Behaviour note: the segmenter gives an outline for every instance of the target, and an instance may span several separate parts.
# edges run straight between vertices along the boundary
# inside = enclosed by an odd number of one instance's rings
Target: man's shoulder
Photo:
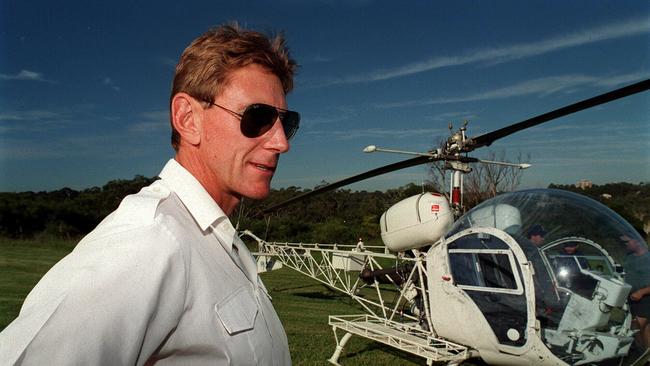
[[[624,267],[629,268],[636,268],[647,269],[650,273],[650,252],[646,252],[646,253],[640,256],[636,256],[632,253],[628,253],[625,257],[624,262]]]
[[[640,257],[640,261],[647,271],[650,272],[650,251],[648,251]]]
[[[157,209],[161,202],[169,198],[172,192],[160,179],[150,185],[142,188],[138,193],[126,196],[122,201],[117,209],[114,213],[112,221],[125,224],[144,226],[151,224],[155,219]]]
[[[126,236],[130,236],[133,238],[152,237],[158,237],[152,233],[157,232],[164,231],[165,224],[161,218],[162,215],[159,208],[167,201],[173,201],[174,194],[160,179],[150,185],[143,188],[137,193],[126,196],[121,202],[117,209],[110,214],[90,233],[81,242],[91,242],[111,240],[111,238]],[[175,203],[171,204],[175,206],[179,206]]]
[[[650,251],[646,251],[646,252],[640,255],[636,255],[633,253],[627,253],[626,258],[626,259],[633,260],[641,261],[650,260]]]

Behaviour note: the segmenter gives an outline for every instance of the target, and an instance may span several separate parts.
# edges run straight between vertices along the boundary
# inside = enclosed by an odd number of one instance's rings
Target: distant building
[[[605,193],[601,194],[601,197],[604,199],[611,199],[612,197],[612,195],[610,194]]]
[[[580,179],[575,185],[576,187],[584,190],[592,187],[592,183],[590,180],[584,179]]]

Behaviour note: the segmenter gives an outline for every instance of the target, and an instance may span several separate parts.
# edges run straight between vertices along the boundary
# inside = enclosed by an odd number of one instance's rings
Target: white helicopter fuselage
[[[629,232],[628,224],[611,216],[617,214],[596,202],[577,195],[550,190],[533,190],[504,196],[492,203],[488,202],[469,212],[452,227],[447,218],[448,206],[441,202],[439,195],[427,193],[405,199],[388,210],[381,218],[382,238],[390,249],[428,249],[425,255],[429,317],[435,335],[460,344],[469,345],[488,363],[502,365],[576,365],[591,364],[626,355],[632,342],[631,318],[626,303],[630,287],[614,269],[615,261],[602,246],[591,240],[577,236],[563,236],[567,233],[591,234],[603,243],[614,243],[621,232]],[[561,238],[541,247],[537,247],[521,233],[532,222],[556,223],[554,229]],[[572,257],[562,252],[560,248],[568,243],[580,244],[587,253]],[[548,201],[546,205],[553,208],[544,216],[529,205],[544,207],[544,200]],[[558,209],[573,213],[574,224],[567,224],[571,219],[558,214]]]
[[[519,266],[522,275],[515,277],[516,288],[512,289],[489,288],[494,297],[504,293],[508,296],[519,296],[524,307],[523,317],[518,322],[522,325],[517,329],[512,328],[504,330],[511,341],[527,340],[524,344],[516,347],[499,341],[485,315],[465,290],[486,291],[479,286],[459,286],[455,282],[448,260],[449,252],[446,243],[452,242],[457,238],[476,232],[498,237],[508,245],[509,249],[480,250],[482,254],[502,255],[507,257],[510,263],[527,263],[526,256],[515,241],[507,234],[495,228],[485,227],[459,233],[447,239],[443,238],[453,223],[453,213],[446,198],[442,195],[428,192],[407,198],[395,204],[382,215],[380,221],[382,240],[392,252],[402,252],[427,246],[436,241],[426,254],[428,295],[431,321],[435,334],[461,344],[472,345],[489,364],[510,365],[536,364],[555,365],[562,365],[566,364],[553,355],[541,340],[534,312],[535,305],[531,267],[527,265]],[[509,223],[520,220],[516,211],[502,206],[499,210],[500,221]],[[472,251],[452,248],[451,253],[472,255]]]
[[[468,358],[480,357],[490,365],[594,365],[625,358],[634,339],[627,297],[631,288],[617,271],[617,263],[608,251],[617,251],[618,237],[623,233],[630,235],[631,226],[602,204],[576,194],[554,190],[530,190],[501,195],[483,203],[452,223],[450,207],[443,195],[426,193],[408,198],[394,205],[381,216],[380,225],[385,246],[267,242],[249,233],[260,245],[259,255],[260,271],[271,270],[268,261],[272,258],[334,289],[345,293],[360,304],[366,313],[360,315],[330,316],[329,323],[335,334],[343,332],[330,362],[336,364],[348,339],[353,334],[380,342],[424,358],[429,362],[447,362],[454,365]],[[538,248],[524,235],[532,223],[543,223],[551,232],[546,236],[554,240]],[[580,245],[581,253],[570,256],[560,250],[566,245]]]
[[[467,290],[482,291],[476,286],[458,286],[455,282],[447,259],[449,251],[446,244],[461,236],[471,233],[471,229],[446,240],[442,240],[432,247],[427,254],[428,289],[430,297],[431,320],[438,335],[462,344],[470,344],[479,351],[481,358],[489,364],[502,365],[567,365],[550,352],[540,337],[540,330],[535,317],[535,298],[531,267],[527,264],[520,266],[521,274],[520,281],[515,281],[516,287],[504,293],[493,288],[488,296],[506,295],[521,298],[520,304],[527,306],[520,320],[520,328],[503,328],[509,342],[503,342],[496,336],[493,328],[482,311],[468,294]],[[511,255],[504,250],[482,250],[483,254],[502,255],[521,263],[527,263],[526,257],[515,241],[499,230],[492,228],[482,228],[479,232],[498,237],[510,246]],[[511,344],[525,339],[522,345],[515,346]],[[463,254],[462,249],[455,253],[452,249],[452,253]]]

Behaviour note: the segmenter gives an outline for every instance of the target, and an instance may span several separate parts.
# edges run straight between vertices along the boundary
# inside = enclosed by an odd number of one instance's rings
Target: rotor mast
[[[445,169],[452,169],[450,184],[449,198],[454,215],[457,218],[461,216],[463,212],[463,175],[472,171],[469,165],[460,161],[452,161],[445,164]],[[467,129],[468,121],[464,121],[463,124],[456,133],[452,133],[453,125],[449,122],[449,130],[452,132],[446,143],[445,150],[445,154],[460,157],[467,141],[466,133]]]

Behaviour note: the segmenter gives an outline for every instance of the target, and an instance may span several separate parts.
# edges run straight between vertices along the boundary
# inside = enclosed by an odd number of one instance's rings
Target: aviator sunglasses
[[[243,113],[241,114],[210,101],[204,101],[211,106],[216,106],[239,118],[241,122],[240,127],[242,134],[249,138],[253,138],[261,136],[270,130],[279,117],[287,140],[290,140],[295,134],[299,128],[300,114],[297,112],[275,107],[270,105],[259,103],[252,104],[246,107]]]

